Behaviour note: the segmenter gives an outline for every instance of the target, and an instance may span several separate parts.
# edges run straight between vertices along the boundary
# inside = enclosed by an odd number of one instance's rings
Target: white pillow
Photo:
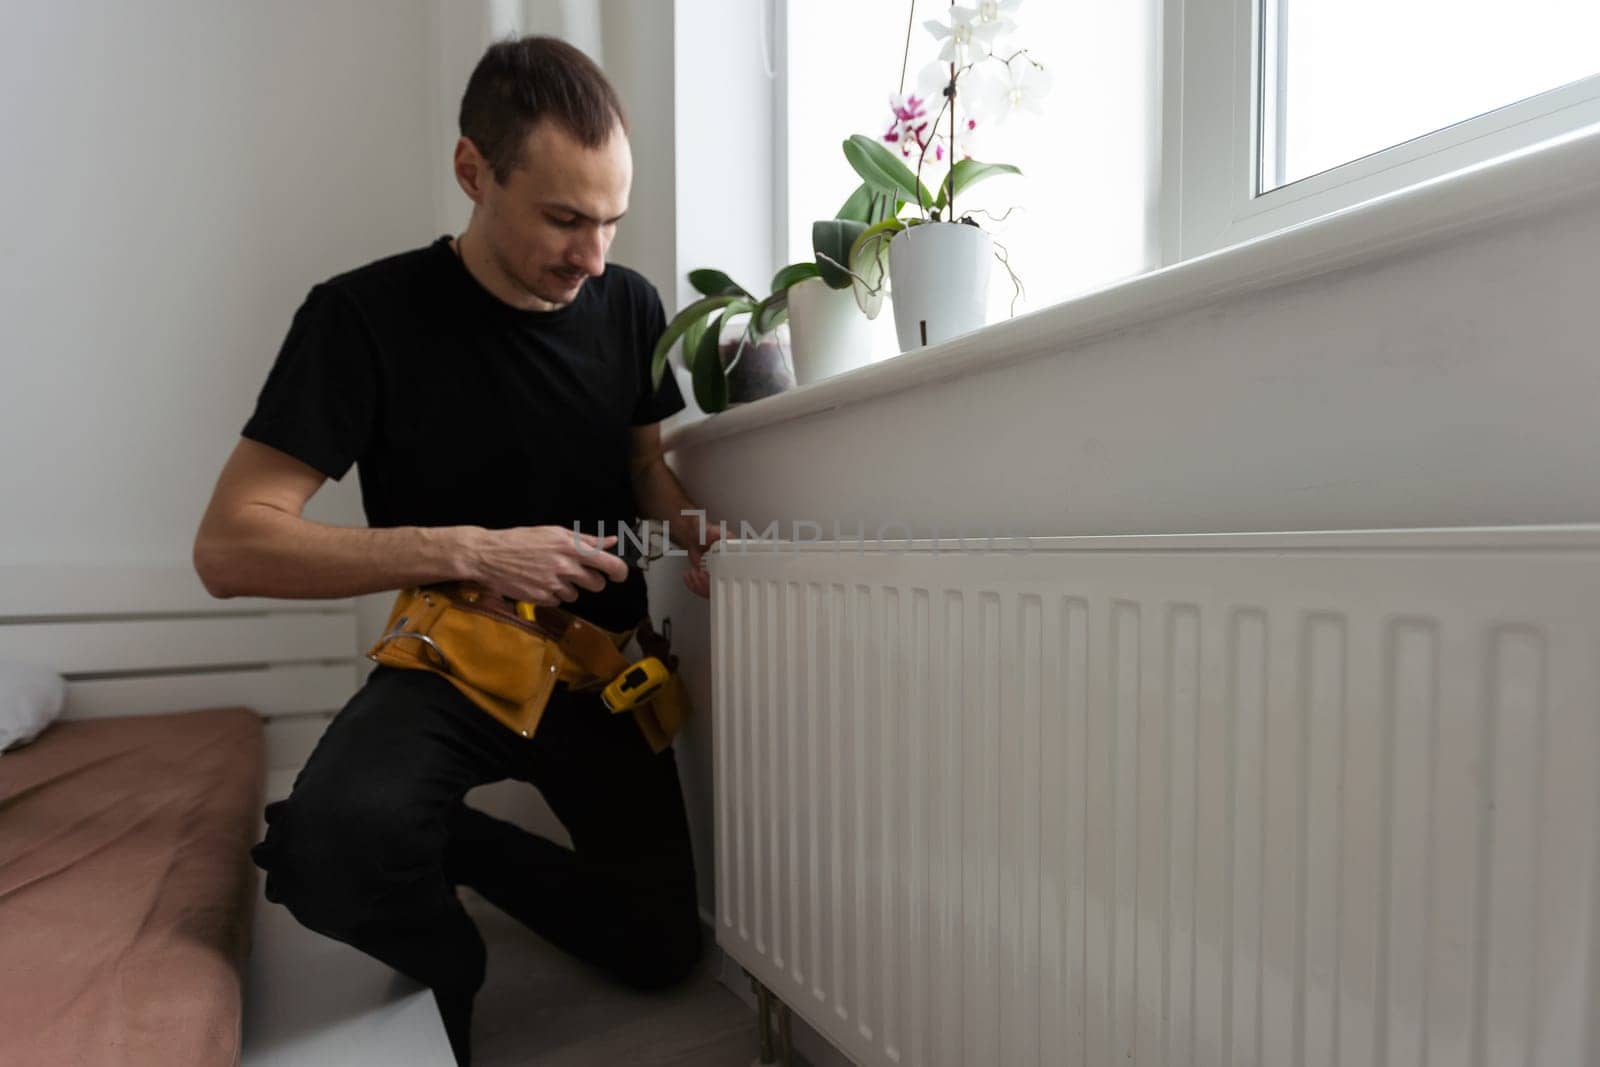
[[[37,665],[14,662],[0,662],[0,751],[31,741],[61,713],[65,699],[65,681],[58,674]]]

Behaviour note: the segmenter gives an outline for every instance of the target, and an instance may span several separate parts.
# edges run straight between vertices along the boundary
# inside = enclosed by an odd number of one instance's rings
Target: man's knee
[[[352,790],[296,790],[291,797],[268,806],[266,838],[252,850],[252,859],[267,872],[266,898],[285,905],[306,925],[337,937],[363,922],[403,915],[410,907],[422,874],[442,860],[443,838],[384,798]]]
[[[649,922],[642,920],[630,931],[624,957],[617,966],[618,977],[628,985],[641,990],[659,990],[681,983],[694,972],[704,953],[704,937],[697,910],[692,903]]]

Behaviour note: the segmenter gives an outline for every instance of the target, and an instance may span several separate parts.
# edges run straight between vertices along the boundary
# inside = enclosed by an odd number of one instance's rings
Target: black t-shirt
[[[650,387],[650,355],[666,324],[655,287],[631,268],[609,263],[603,275],[588,279],[572,303],[549,312],[521,311],[498,299],[475,280],[443,237],[427,247],[387,258],[316,285],[301,306],[242,435],[293,456],[338,481],[356,463],[370,527],[474,525],[494,529],[547,524],[611,535],[637,518],[629,471],[630,428],[659,421],[685,406],[670,371],[654,393]],[[595,593],[585,590],[567,608],[604,628],[625,629],[647,612],[645,586],[630,537],[623,556],[631,562],[628,579]]]

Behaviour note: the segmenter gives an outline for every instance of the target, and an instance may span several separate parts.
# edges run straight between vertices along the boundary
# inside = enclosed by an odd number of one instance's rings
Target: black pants
[[[702,952],[694,867],[674,752],[653,753],[630,714],[610,715],[593,693],[574,694],[559,685],[532,740],[523,738],[492,719],[435,674],[379,666],[330,724],[287,797],[266,807],[268,831],[251,856],[267,873],[265,893],[310,929],[351,944],[433,989],[459,1062],[467,1062],[471,1003],[484,978],[486,947],[456,895],[455,885],[468,885],[546,940],[639,988],[658,988],[685,978]],[[536,785],[573,840],[571,850],[464,805],[467,789],[508,777]]]

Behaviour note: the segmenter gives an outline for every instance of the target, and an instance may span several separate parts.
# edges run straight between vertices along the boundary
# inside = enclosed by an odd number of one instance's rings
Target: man
[[[462,103],[454,174],[474,206],[465,233],[346,273],[313,288],[296,317],[198,531],[193,558],[206,587],[216,596],[343,597],[448,580],[473,580],[509,598],[562,607],[608,630],[625,631],[647,613],[643,578],[611,531],[641,515],[664,520],[691,560],[685,584],[701,597],[709,591],[700,556],[716,539],[661,458],[658,422],[685,404],[670,373],[652,390],[648,358],[666,323],[657,291],[637,273],[603,258],[629,201],[632,172],[626,119],[612,85],[584,54],[553,38],[529,38],[491,46],[471,76]],[[266,893],[308,927],[362,949],[432,988],[459,1062],[468,1062],[471,1002],[484,977],[485,945],[454,892],[466,884],[548,940],[643,989],[674,983],[692,969],[702,947],[692,857],[674,752],[653,753],[631,715],[609,715],[594,694],[557,688],[531,740],[505,728],[434,673],[378,667],[329,726],[285,800],[267,806],[268,834],[252,855],[267,872]],[[507,777],[534,783],[573,837],[572,851],[464,805],[467,789]],[[305,521],[302,508],[327,477],[340,478],[357,463],[369,529],[337,528]]]

